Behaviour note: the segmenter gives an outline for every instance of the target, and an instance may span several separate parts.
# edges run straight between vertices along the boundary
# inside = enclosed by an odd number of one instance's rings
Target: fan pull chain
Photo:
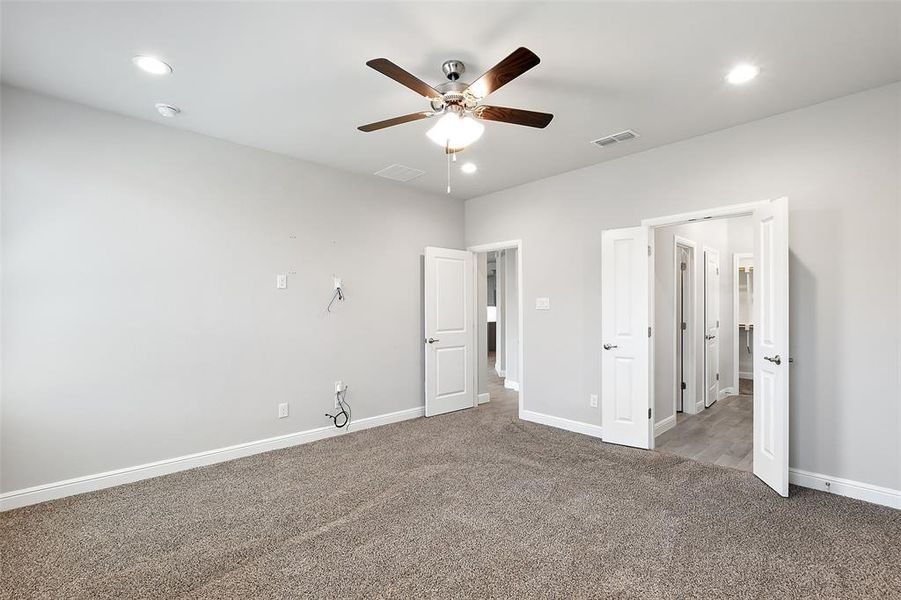
[[[449,147],[449,140],[447,141],[445,152],[446,150],[447,168],[447,194],[451,194],[451,169],[450,165],[451,161],[451,155]]]

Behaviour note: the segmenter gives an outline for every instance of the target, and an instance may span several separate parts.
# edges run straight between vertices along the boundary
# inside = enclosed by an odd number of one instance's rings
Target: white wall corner
[[[487,393],[482,393],[478,394],[478,404],[482,404],[487,403],[490,401],[490,393],[486,392]]]
[[[504,387],[507,389],[516,390],[514,391],[519,391],[519,383],[508,378],[504,380]]]
[[[207,466],[261,453],[353,433],[362,430],[424,416],[424,406],[351,421],[349,430],[327,426],[206,451],[163,460],[21,489],[0,494],[0,512],[65,497],[99,490],[203,466]]]
[[[890,507],[896,509],[901,509],[901,490],[893,489],[806,471],[794,468],[789,468],[789,482],[792,484]]]
[[[655,423],[654,428],[654,436],[656,437],[669,430],[675,427],[677,422],[676,415],[672,415],[660,421]]]
[[[527,410],[520,410],[520,419],[586,435],[598,438],[602,438],[602,430],[601,426],[563,418]]]

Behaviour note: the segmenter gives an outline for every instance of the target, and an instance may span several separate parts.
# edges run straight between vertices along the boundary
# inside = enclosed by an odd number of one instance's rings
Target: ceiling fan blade
[[[372,123],[358,127],[359,130],[365,132],[370,132],[405,123],[427,118],[431,117],[435,114],[432,112],[418,112],[381,121]]]
[[[470,85],[467,91],[477,100],[485,97],[538,64],[540,61],[539,57],[527,48],[520,47],[484,74],[480,78]]]
[[[473,115],[478,118],[488,120],[509,123],[538,128],[543,128],[547,126],[553,118],[552,114],[513,108],[483,105],[479,105],[473,111]]]
[[[370,59],[366,64],[368,66],[429,99],[444,97],[441,93],[434,88],[385,58]]]

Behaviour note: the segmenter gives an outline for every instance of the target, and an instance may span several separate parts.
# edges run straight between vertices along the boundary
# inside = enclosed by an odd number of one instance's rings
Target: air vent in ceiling
[[[376,172],[375,175],[388,179],[404,182],[412,180],[424,174],[425,172],[421,170],[397,164],[393,164],[385,168]]]
[[[594,140],[591,143],[601,147],[607,147],[622,142],[628,141],[639,137],[638,133],[630,129]]]

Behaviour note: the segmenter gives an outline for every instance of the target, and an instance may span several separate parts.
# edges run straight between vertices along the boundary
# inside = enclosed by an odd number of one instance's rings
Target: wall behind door
[[[509,189],[465,202],[467,245],[503,239],[522,239],[528,255],[524,265],[525,346],[523,350],[529,379],[524,409],[600,426],[600,410],[590,407],[588,394],[599,393],[601,344],[600,309],[600,232],[604,229],[637,225],[644,218],[783,196],[790,197],[791,334],[794,363],[791,367],[791,467],[901,490],[901,450],[898,433],[901,423],[901,229],[899,167],[901,84],[892,84]],[[532,302],[539,296],[550,296],[552,310],[536,313]]]
[[[396,184],[328,169],[294,159],[5,87],[2,91],[2,449],[2,492],[328,425],[322,413],[333,406],[333,381],[343,379],[356,417],[367,417],[422,406],[421,254],[426,245],[463,248],[463,207],[457,201],[415,192]],[[343,278],[347,300],[326,314],[334,274]],[[293,272],[284,291],[275,288],[276,273]],[[290,418],[277,419],[277,404],[290,402]]]

